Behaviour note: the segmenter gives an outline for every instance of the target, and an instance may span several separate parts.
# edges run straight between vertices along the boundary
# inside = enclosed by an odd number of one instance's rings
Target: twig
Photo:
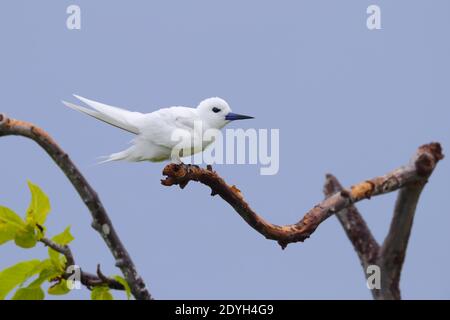
[[[168,177],[161,181],[164,186],[180,185],[183,189],[189,181],[197,181],[210,187],[213,195],[217,194],[232,206],[235,210],[249,225],[268,239],[276,240],[283,249],[290,243],[301,242],[308,238],[325,219],[359,201],[375,196],[391,192],[410,184],[423,183],[434,169],[437,163],[443,157],[438,143],[431,144],[420,147],[416,155],[408,165],[399,168],[383,176],[374,178],[360,183],[334,194],[315,206],[296,224],[280,226],[268,222],[251,209],[238,188],[229,185],[215,172],[211,168],[205,169],[194,166],[181,164],[169,164],[164,169],[162,174]]]
[[[67,265],[68,266],[73,266],[75,265],[75,261],[73,255],[69,246],[65,245],[60,245],[47,238],[40,238],[42,239],[38,240],[55,251],[60,253],[64,255],[66,257]]]
[[[40,145],[60,168],[72,184],[89,210],[93,219],[92,226],[99,232],[116,260],[116,266],[120,268],[130,287],[132,293],[135,298],[139,300],[146,300],[152,298],[137,270],[130,256],[115,230],[110,219],[97,194],[68,156],[46,132],[30,123],[9,118],[4,115],[0,114],[0,136],[15,135],[26,137],[31,139]]]
[[[105,285],[112,289],[119,290],[125,290],[124,286],[119,282],[112,278],[107,277],[101,273],[100,268],[100,264],[97,267],[97,276],[91,273],[85,272],[80,268],[80,277],[79,281],[89,289],[91,289],[96,286],[101,286]],[[65,245],[60,245],[47,238],[43,238],[39,241],[47,246],[58,252],[62,254],[66,257],[66,266],[65,271],[70,266],[75,266],[76,264],[73,255],[69,246]],[[68,279],[72,275],[69,271],[63,274],[63,279]]]

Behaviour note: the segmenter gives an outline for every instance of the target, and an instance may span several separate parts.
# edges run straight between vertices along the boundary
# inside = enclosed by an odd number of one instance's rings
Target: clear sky
[[[177,105],[195,106],[205,97],[220,96],[227,100],[235,112],[254,115],[256,120],[231,124],[232,128],[280,129],[280,170],[276,176],[261,176],[256,165],[219,165],[214,167],[229,183],[237,185],[253,208],[265,218],[276,224],[295,223],[323,197],[322,190],[325,173],[334,173],[346,186],[387,172],[407,162],[419,145],[432,141],[441,141],[445,153],[450,153],[450,81],[449,1],[360,1],[210,1],[9,1],[0,4],[0,110],[15,118],[31,121],[46,129],[71,156],[99,194],[114,224],[154,297],[160,299],[230,298],[291,299],[371,299],[358,258],[335,217],[329,218],[306,242],[291,245],[284,251],[273,241],[266,240],[251,228],[222,199],[210,197],[207,187],[192,182],[185,190],[162,187],[159,182],[164,163],[119,163],[96,165],[96,157],[125,149],[132,135],[65,108],[60,100],[76,101],[70,95],[76,93],[89,98],[136,111],[150,112],[164,106]],[[41,149],[23,137],[0,138],[1,158],[0,203],[24,214],[29,202],[27,178],[41,186],[50,197],[53,209],[48,219],[48,234],[57,234],[70,224],[75,238],[72,248],[77,261],[85,270],[93,271],[99,262],[106,274],[118,274],[109,251],[99,236],[90,226],[90,215],[65,177]],[[411,299],[450,299],[449,210],[447,200],[450,189],[450,161],[446,159],[440,163],[425,189],[418,207],[401,280],[402,296]],[[358,206],[377,239],[382,242],[390,223],[395,193],[362,202]],[[16,248],[12,243],[0,247],[0,270],[23,259],[44,258],[47,250],[41,246],[28,250]],[[366,9],[372,3],[381,7],[382,30],[369,31],[366,26]],[[67,30],[66,9],[71,3],[81,6],[81,30]],[[86,289],[72,293],[64,298],[88,298],[90,293]]]

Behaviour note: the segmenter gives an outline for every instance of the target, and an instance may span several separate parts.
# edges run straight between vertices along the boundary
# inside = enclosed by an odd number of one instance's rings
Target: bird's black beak
[[[225,120],[231,121],[238,120],[248,119],[252,119],[255,117],[244,115],[233,113],[230,112],[225,116]]]

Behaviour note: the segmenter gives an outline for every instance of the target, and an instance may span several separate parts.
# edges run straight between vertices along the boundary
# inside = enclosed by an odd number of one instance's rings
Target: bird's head
[[[231,121],[238,120],[247,119],[251,119],[254,117],[238,114],[231,112],[231,109],[226,101],[218,97],[214,97],[203,100],[198,106],[197,109],[202,120],[208,123],[211,127],[219,129],[223,127]]]

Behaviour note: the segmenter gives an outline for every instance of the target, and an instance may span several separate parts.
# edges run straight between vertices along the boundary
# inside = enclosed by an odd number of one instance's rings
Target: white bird
[[[62,101],[66,106],[136,135],[130,148],[120,152],[111,154],[102,163],[111,161],[124,160],[133,162],[144,161],[160,162],[169,159],[177,163],[181,162],[180,158],[202,151],[214,140],[203,141],[203,133],[210,128],[219,130],[233,120],[250,119],[254,117],[232,113],[227,101],[217,97],[205,99],[195,108],[179,106],[164,108],[148,113],[133,112],[115,107],[74,95],[77,98],[92,108],[92,109],[76,105],[70,102]],[[175,147],[183,149],[181,154],[172,152]],[[174,133],[177,133],[179,139],[174,139]],[[185,142],[180,146],[183,137]]]

